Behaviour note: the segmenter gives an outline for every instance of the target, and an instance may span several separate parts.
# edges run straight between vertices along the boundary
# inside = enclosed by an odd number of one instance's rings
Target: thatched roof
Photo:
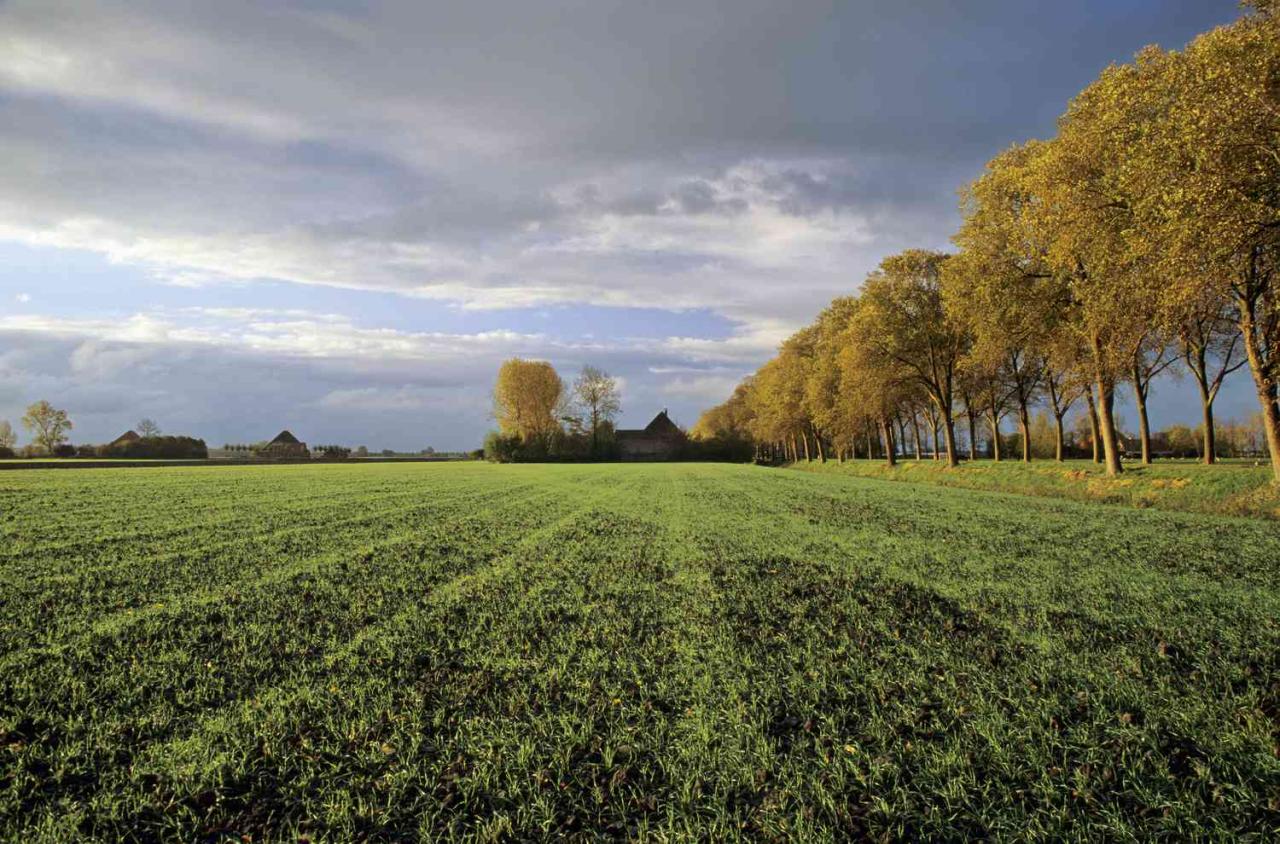
[[[111,445],[116,445],[140,440],[141,438],[134,430],[128,430],[113,441],[112,441]]]
[[[292,433],[287,430],[283,430],[269,443],[270,445],[281,444],[300,444],[300,442]]]

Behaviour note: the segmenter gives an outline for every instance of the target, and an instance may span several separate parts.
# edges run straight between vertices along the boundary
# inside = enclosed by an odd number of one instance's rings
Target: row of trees
[[[163,436],[159,426],[150,418],[144,418],[136,425],[137,439],[120,441],[104,445],[71,445],[67,434],[75,428],[66,410],[55,408],[49,401],[41,400],[28,406],[21,421],[23,426],[30,433],[31,443],[19,452],[16,448],[17,436],[8,420],[0,420],[0,457],[12,457],[19,453],[24,457],[59,457],[161,459],[207,458],[207,448],[203,440],[182,436]]]
[[[706,413],[693,432],[705,437],[748,437],[766,451],[819,456],[865,442],[891,461],[910,424],[940,433],[948,461],[956,463],[956,416],[961,413],[972,443],[980,422],[989,427],[994,448],[1005,416],[1017,419],[1027,460],[1031,409],[1042,403],[1054,418],[1061,457],[1065,416],[1083,402],[1109,474],[1122,472],[1115,403],[1118,389],[1126,383],[1135,395],[1143,461],[1151,459],[1147,400],[1154,378],[1177,362],[1194,376],[1203,413],[1204,459],[1215,459],[1213,406],[1226,375],[1246,365],[1253,376],[1275,477],[1280,482],[1280,121],[1280,19],[1269,2],[1256,2],[1238,21],[1199,36],[1181,52],[1147,48],[1130,64],[1112,66],[1071,102],[1052,139],[1015,145],[989,162],[982,176],[962,191],[963,224],[954,238],[956,254],[913,249],[888,258],[868,277],[858,295],[837,299],[722,405]]]
[[[614,455],[614,421],[621,410],[620,390],[617,380],[594,366],[584,366],[576,381],[567,386],[549,362],[511,358],[500,367],[493,394],[493,414],[500,429],[486,438],[485,455],[491,459],[504,461],[554,459],[604,459]]]

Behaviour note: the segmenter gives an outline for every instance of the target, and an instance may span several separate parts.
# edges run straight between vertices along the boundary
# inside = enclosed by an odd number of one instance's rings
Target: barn
[[[669,417],[668,412],[665,408],[643,429],[620,429],[614,432],[619,455],[623,460],[650,461],[672,460],[681,456],[687,442],[687,435]]]
[[[265,446],[257,450],[256,455],[261,458],[282,460],[289,459],[310,459],[310,453],[305,442],[299,441],[289,430],[284,430]]]

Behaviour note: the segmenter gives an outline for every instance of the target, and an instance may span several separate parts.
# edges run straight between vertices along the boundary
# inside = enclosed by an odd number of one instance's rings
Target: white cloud
[[[301,408],[310,408],[300,423],[320,429],[310,440],[341,441],[344,431],[383,427],[391,436],[397,415],[410,431],[444,431],[434,443],[472,447],[488,426],[489,389],[500,362],[511,355],[550,360],[569,381],[586,362],[602,367],[619,379],[628,421],[638,422],[666,404],[690,420],[704,407],[729,395],[745,360],[764,339],[732,337],[720,340],[658,339],[568,339],[547,334],[503,330],[468,333],[422,332],[357,325],[342,317],[297,310],[185,308],[138,313],[113,319],[72,318],[47,315],[0,315],[0,360],[0,418],[39,398],[62,401],[75,415],[101,414],[100,428],[78,428],[84,437],[107,436],[139,412],[198,420],[196,432],[222,442],[256,437],[244,428],[292,426]],[[398,440],[391,445],[413,446],[412,441]]]
[[[668,381],[660,388],[663,395],[695,400],[706,405],[718,403],[727,398],[741,380],[741,376],[736,377],[727,375],[710,375],[706,376],[686,377],[675,378]]]
[[[31,297],[29,293],[20,292],[14,296],[16,302],[23,304],[31,302]]]

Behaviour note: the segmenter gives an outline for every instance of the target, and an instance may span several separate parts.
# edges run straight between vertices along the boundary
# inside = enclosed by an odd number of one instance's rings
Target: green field
[[[9,840],[272,840],[594,838],[811,840],[1011,838],[1273,838],[1280,828],[1280,529],[1271,521],[1131,508],[824,474],[724,465],[499,466],[468,463],[0,472],[0,837]]]

